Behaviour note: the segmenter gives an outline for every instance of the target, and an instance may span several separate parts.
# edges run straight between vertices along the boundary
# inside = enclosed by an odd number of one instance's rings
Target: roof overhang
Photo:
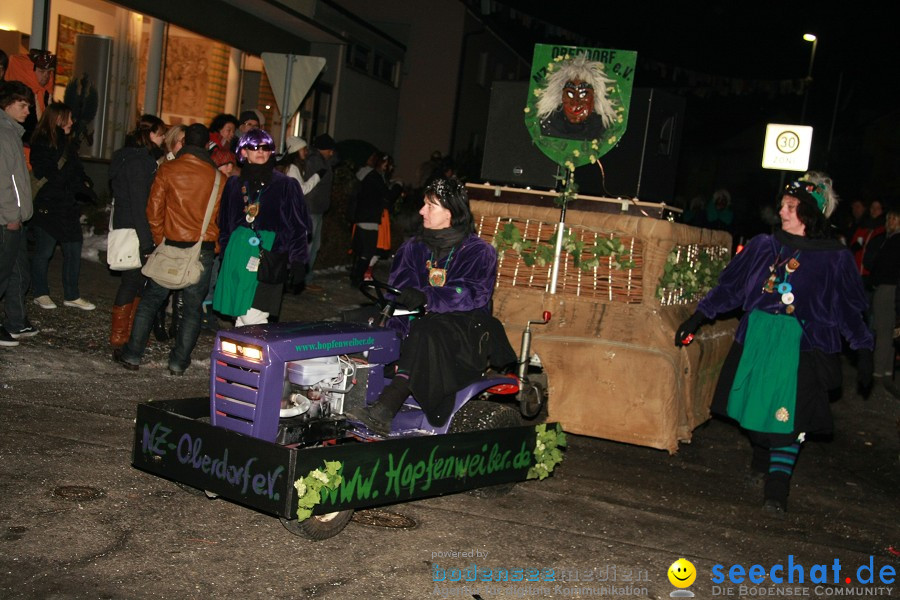
[[[293,54],[304,53],[310,43],[347,43],[344,35],[321,25],[312,16],[313,10],[304,11],[299,4],[305,4],[314,9],[315,2],[299,3],[296,9],[275,0],[164,0],[115,0],[118,4],[127,8],[176,25],[183,28],[229,45],[252,54],[267,52]]]

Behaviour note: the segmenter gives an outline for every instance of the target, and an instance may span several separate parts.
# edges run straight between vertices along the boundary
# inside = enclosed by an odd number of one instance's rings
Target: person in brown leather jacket
[[[160,165],[153,183],[147,205],[147,216],[154,242],[188,248],[199,240],[206,209],[217,177],[222,178],[206,148],[209,138],[208,129],[200,123],[187,127],[183,146],[176,159]],[[220,186],[215,198],[211,220],[204,235],[200,258],[204,271],[198,283],[182,289],[183,311],[182,323],[175,336],[175,345],[169,353],[168,370],[172,375],[182,375],[190,364],[190,358],[200,333],[201,305],[207,293],[219,234],[217,219],[224,181],[220,180]],[[150,279],[138,305],[129,342],[114,354],[114,359],[130,370],[138,369],[151,332],[154,316],[167,299],[170,290]]]

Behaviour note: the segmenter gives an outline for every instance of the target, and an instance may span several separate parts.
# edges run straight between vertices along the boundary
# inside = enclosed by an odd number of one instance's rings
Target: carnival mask
[[[584,122],[588,117],[593,109],[594,99],[594,91],[592,87],[589,83],[578,80],[574,80],[566,82],[562,94],[562,101],[564,113],[567,120],[571,123],[576,124]]]

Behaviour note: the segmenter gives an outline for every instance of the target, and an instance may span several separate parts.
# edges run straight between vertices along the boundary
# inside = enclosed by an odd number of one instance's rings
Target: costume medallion
[[[246,216],[245,218],[248,223],[252,223],[255,219],[259,211],[259,206],[258,202],[253,204],[249,204],[246,208]]]
[[[430,268],[428,274],[428,280],[430,285],[434,287],[442,287],[446,281],[447,272],[446,269],[438,268]]]

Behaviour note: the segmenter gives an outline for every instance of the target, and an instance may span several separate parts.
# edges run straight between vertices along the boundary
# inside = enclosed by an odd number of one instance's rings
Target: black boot
[[[348,418],[361,422],[371,431],[383,437],[390,435],[391,423],[394,417],[398,412],[409,395],[409,380],[405,377],[397,376],[382,392],[377,401],[370,406],[348,410],[346,414]]]
[[[790,489],[790,482],[791,476],[785,473],[776,471],[768,473],[765,480],[763,509],[777,516],[783,516],[787,509],[787,501]]]

